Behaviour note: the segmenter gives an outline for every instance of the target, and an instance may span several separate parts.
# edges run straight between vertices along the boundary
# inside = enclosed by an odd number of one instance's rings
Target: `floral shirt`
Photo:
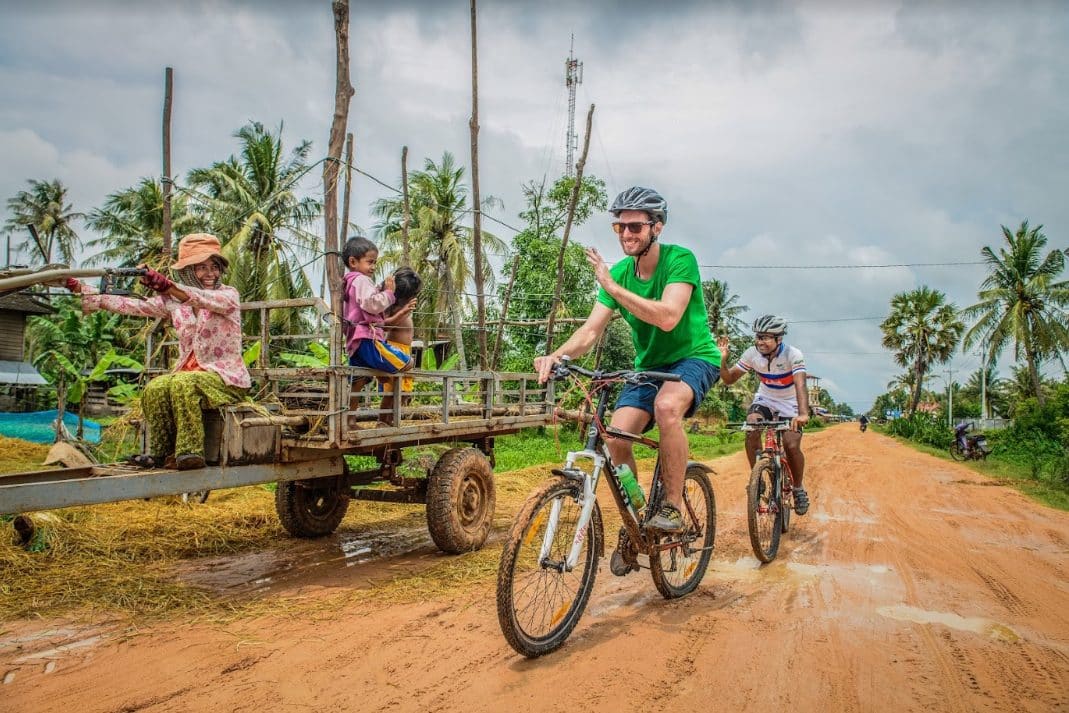
[[[184,303],[167,296],[160,295],[144,300],[113,295],[101,295],[92,285],[82,284],[83,311],[90,313],[101,309],[127,315],[170,319],[178,335],[179,349],[176,371],[181,369],[193,356],[202,369],[218,374],[226,384],[241,388],[250,388],[251,379],[242,357],[240,297],[236,289],[222,284],[218,289],[207,290],[181,285],[181,289],[190,296]]]

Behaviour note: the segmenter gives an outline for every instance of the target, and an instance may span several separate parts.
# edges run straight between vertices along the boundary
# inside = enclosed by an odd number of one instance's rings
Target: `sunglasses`
[[[754,336],[755,341],[776,341],[777,335],[763,333],[759,333]]]
[[[651,226],[655,224],[654,220],[644,222],[614,222],[611,224],[613,229],[616,234],[621,235],[627,230],[634,234],[639,234],[642,230],[643,226]]]

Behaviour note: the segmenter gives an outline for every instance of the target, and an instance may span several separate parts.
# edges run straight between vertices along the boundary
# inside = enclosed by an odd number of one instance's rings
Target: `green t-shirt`
[[[614,280],[625,289],[643,298],[660,300],[667,285],[671,283],[686,283],[694,288],[682,317],[674,329],[668,332],[640,320],[621,307],[618,302],[603,289],[599,290],[598,301],[613,310],[620,310],[622,316],[631,327],[636,356],[635,369],[647,370],[668,366],[685,358],[698,358],[720,367],[720,353],[712,338],[707,321],[707,314],[702,294],[700,275],[695,255],[688,249],[677,245],[661,244],[659,261],[651,277],[647,280],[640,279],[635,272],[635,258],[628,256],[611,267],[610,272]]]

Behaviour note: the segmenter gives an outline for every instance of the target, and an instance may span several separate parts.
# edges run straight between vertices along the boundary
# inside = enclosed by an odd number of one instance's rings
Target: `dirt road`
[[[51,622],[25,622],[0,633],[0,711],[376,710],[417,711],[667,710],[920,711],[1069,711],[1069,515],[1038,506],[958,465],[924,455],[848,424],[805,436],[812,509],[807,517],[795,518],[776,561],[760,568],[749,550],[744,511],[745,469],[742,454],[712,461],[719,512],[717,547],[709,572],[695,595],[669,603],[659,597],[645,571],[616,579],[603,560],[588,611],[562,651],[530,662],[511,651],[498,629],[490,579],[458,598],[305,617],[289,614],[221,626],[206,624],[156,626],[129,638],[105,623],[90,627]],[[381,559],[347,567],[327,559],[317,575],[325,586],[341,586],[385,565]],[[391,566],[411,567],[432,556],[421,543],[419,551],[394,556]]]

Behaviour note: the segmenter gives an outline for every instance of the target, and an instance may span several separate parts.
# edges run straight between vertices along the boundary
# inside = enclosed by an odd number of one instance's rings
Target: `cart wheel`
[[[332,533],[338,526],[346,513],[350,499],[342,486],[342,479],[327,477],[297,481],[278,482],[275,500],[277,514],[283,527],[294,537],[310,538],[321,537]]]
[[[459,447],[447,451],[438,461],[428,479],[426,511],[429,531],[434,542],[445,553],[456,554],[481,549],[491,530],[496,498],[492,469],[486,457],[477,448]]]

